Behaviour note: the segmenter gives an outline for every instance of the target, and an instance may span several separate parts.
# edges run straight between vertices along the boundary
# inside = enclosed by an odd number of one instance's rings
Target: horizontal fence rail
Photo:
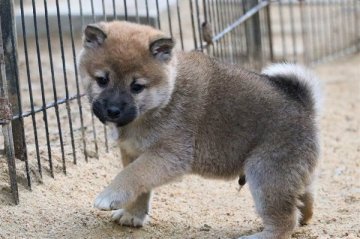
[[[31,189],[35,183],[42,183],[47,176],[55,178],[58,173],[66,174],[69,164],[76,164],[80,161],[87,161],[109,151],[113,144],[108,139],[108,129],[97,120],[91,113],[90,107],[82,91],[76,63],[82,40],[82,31],[88,23],[101,21],[124,20],[151,25],[164,31],[176,40],[178,49],[187,51],[198,50],[217,58],[222,61],[252,70],[259,70],[267,63],[281,61],[297,62],[308,65],[317,64],[360,51],[360,27],[359,23],[360,5],[358,0],[191,0],[93,0],[89,1],[51,0],[32,1],[16,0],[2,0],[0,4],[0,63],[1,67],[0,96],[0,124],[2,128],[0,135],[0,164],[6,166],[4,172],[9,175],[11,192],[15,203],[19,202],[17,187]],[[9,187],[1,183],[0,187]]]

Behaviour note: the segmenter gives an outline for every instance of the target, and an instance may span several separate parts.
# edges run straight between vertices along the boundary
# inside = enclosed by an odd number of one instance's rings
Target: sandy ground
[[[111,153],[101,153],[100,160],[91,159],[89,164],[80,159],[77,166],[68,163],[68,175],[57,174],[55,180],[44,174],[44,184],[34,185],[31,192],[20,185],[20,205],[15,206],[10,203],[4,159],[0,159],[0,238],[233,238],[261,230],[262,226],[260,218],[256,215],[252,199],[247,186],[238,193],[236,180],[228,182],[208,180],[195,176],[186,176],[181,181],[175,182],[157,189],[153,198],[153,208],[150,214],[151,221],[144,227],[140,229],[122,227],[110,221],[110,213],[96,210],[92,206],[95,197],[121,169],[120,157],[117,148],[112,146]],[[321,123],[323,152],[322,161],[319,172],[318,193],[314,217],[310,225],[296,229],[293,238],[360,238],[360,118],[360,68],[360,55],[315,67],[316,71],[324,83],[325,105]]]

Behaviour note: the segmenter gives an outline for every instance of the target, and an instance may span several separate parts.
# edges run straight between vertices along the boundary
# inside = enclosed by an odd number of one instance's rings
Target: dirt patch
[[[102,152],[99,160],[91,158],[89,164],[79,159],[77,167],[68,163],[67,176],[58,173],[55,180],[44,174],[44,184],[35,185],[31,192],[20,185],[20,205],[16,206],[10,204],[5,161],[0,158],[0,238],[233,238],[261,230],[262,226],[260,218],[256,215],[252,199],[247,186],[238,193],[236,180],[228,182],[202,179],[196,176],[186,176],[181,180],[157,189],[154,195],[150,221],[144,228],[138,229],[122,227],[111,222],[109,217],[111,213],[98,211],[92,207],[94,198],[121,168],[118,150],[113,146],[108,154]],[[311,224],[305,227],[297,228],[292,238],[360,238],[360,125],[360,55],[315,67],[316,71],[324,83],[325,101],[323,116],[321,121],[323,154],[319,174],[315,214]]]

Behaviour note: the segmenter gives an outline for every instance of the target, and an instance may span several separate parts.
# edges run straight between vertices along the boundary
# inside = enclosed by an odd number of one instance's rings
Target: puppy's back
[[[244,70],[235,65],[226,65],[218,62],[201,53],[183,53],[179,58],[178,87],[191,87],[199,96],[192,104],[200,105],[197,112],[187,112],[198,119],[191,122],[198,122],[195,129],[195,154],[197,158],[194,162],[194,168],[198,170],[200,174],[211,176],[216,173],[219,177],[236,177],[243,169],[243,163],[253,149],[257,147],[267,140],[273,141],[278,140],[290,146],[294,140],[299,141],[315,137],[315,123],[313,119],[315,112],[315,105],[312,88],[298,80],[295,75],[282,74],[280,78],[276,78],[276,73],[270,76],[263,74],[258,74]],[[303,136],[298,136],[300,131]]]

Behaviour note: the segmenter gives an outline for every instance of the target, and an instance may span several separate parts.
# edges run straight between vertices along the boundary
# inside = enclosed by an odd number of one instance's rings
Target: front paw
[[[120,209],[112,212],[112,220],[123,226],[137,227],[141,227],[144,225],[147,220],[147,214],[145,213],[137,213],[129,212],[128,210],[124,209]]]
[[[132,198],[133,193],[122,190],[115,190],[110,188],[106,188],[104,191],[99,194],[95,200],[94,207],[95,207],[101,210],[114,210],[119,209],[123,207],[128,203],[129,203]]]

